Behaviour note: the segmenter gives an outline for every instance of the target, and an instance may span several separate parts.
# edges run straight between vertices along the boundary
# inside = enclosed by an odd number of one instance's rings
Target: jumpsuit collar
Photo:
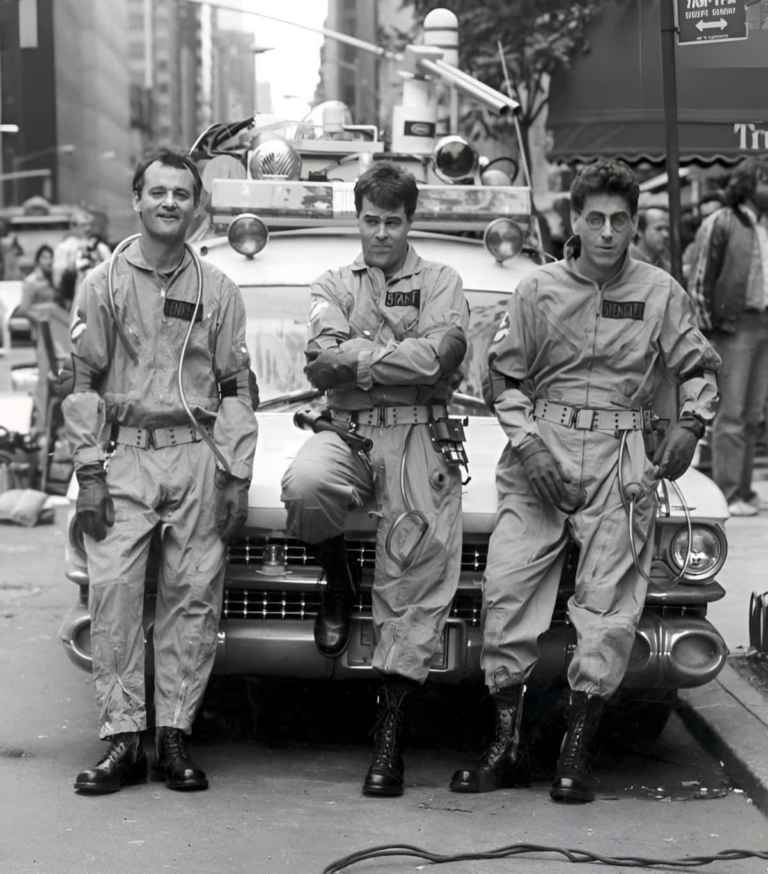
[[[574,235],[567,240],[564,247],[564,257],[562,263],[569,274],[582,283],[593,285],[601,289],[609,288],[621,283],[633,268],[633,260],[629,254],[629,249],[624,253],[622,267],[609,281],[602,285],[580,273],[576,265],[576,260],[581,251],[581,243],[579,235]]]
[[[137,238],[128,245],[122,254],[131,265],[137,268],[154,274],[158,271],[148,264],[143,254],[139,244],[140,238]],[[172,277],[174,277],[184,270],[192,262],[192,257],[185,246],[183,257],[179,265],[173,272]]]
[[[403,264],[398,272],[387,278],[387,282],[391,283],[403,278],[411,276],[419,272],[422,268],[423,261],[409,242],[407,247],[406,254]],[[368,270],[368,265],[365,263],[362,251],[351,265],[352,272],[360,272]]]

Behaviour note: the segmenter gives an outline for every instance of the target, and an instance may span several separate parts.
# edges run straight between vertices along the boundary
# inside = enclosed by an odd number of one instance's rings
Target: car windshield
[[[252,367],[258,379],[263,410],[292,411],[306,405],[317,394],[304,375],[307,320],[309,311],[309,286],[247,286],[242,288],[247,314],[247,343],[252,359]],[[487,359],[487,349],[498,329],[499,324],[510,296],[497,292],[465,290],[471,309],[468,351],[462,368],[464,376],[451,409],[454,415],[490,415],[482,400],[482,381]]]

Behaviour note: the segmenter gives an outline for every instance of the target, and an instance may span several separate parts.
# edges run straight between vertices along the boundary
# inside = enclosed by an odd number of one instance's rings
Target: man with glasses
[[[481,662],[497,711],[496,738],[473,767],[455,772],[450,787],[457,792],[480,792],[527,783],[527,755],[520,731],[525,684],[538,658],[538,638],[550,625],[570,535],[580,550],[568,615],[576,634],[576,647],[567,673],[571,692],[568,724],[551,793],[553,801],[584,803],[595,798],[589,775],[591,748],[605,701],[616,691],[625,673],[643,606],[651,563],[656,510],[655,483],[661,477],[676,479],[687,469],[706,424],[713,418],[717,399],[716,374],[720,360],[697,327],[690,300],[671,276],[655,266],[632,259],[627,252],[637,225],[639,187],[633,172],[621,162],[602,160],[579,171],[571,190],[571,220],[576,236],[567,242],[564,259],[533,272],[523,280],[510,302],[509,320],[489,351],[488,397],[509,440],[497,466],[498,510],[483,582],[484,641]],[[679,419],[654,446],[650,405],[666,371],[679,388]],[[629,503],[633,504],[635,563],[628,525]]]

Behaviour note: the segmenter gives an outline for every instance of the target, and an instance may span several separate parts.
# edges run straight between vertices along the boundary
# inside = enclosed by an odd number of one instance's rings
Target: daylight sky
[[[268,78],[272,85],[273,110],[276,116],[296,120],[303,118],[309,110],[318,80],[321,47],[324,39],[322,35],[254,15],[221,11],[221,26],[248,30],[254,33],[254,44],[263,47],[271,47],[271,51],[258,55],[256,60],[258,77]],[[327,0],[221,0],[228,5],[300,23],[309,27],[320,28],[324,27],[327,10]]]

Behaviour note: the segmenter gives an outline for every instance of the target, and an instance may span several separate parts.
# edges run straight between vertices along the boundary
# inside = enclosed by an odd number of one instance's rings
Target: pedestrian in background
[[[79,485],[75,519],[83,534],[88,567],[94,682],[100,708],[100,736],[111,745],[97,765],[76,775],[75,788],[84,793],[106,793],[146,779],[147,765],[141,734],[147,727],[144,669],[144,586],[150,543],[159,531],[161,550],[153,631],[156,741],[153,775],[174,790],[206,789],[207,775],[193,764],[185,745],[215,661],[227,542],[245,520],[257,433],[249,386],[249,356],[245,342],[246,317],[242,294],[234,282],[204,260],[197,265],[184,240],[199,203],[202,182],[194,162],[186,154],[162,148],[139,165],[133,178],[133,205],[144,227],[141,235],[117,255],[111,289],[109,264],[102,263],[85,276],[77,296],[71,329],[74,388],[62,405]],[[196,420],[191,425],[177,379],[180,366],[186,401]],[[181,365],[180,352],[188,341],[188,354]],[[200,436],[205,429],[217,453]]]
[[[754,516],[760,511],[759,499],[752,486],[755,449],[768,395],[768,230],[763,220],[768,210],[768,157],[747,158],[733,170],[725,194],[726,205],[706,218],[697,233],[688,289],[696,308],[701,328],[707,333],[722,359],[719,381],[721,402],[712,430],[712,477],[723,492],[732,516]]]
[[[37,324],[40,307],[56,302],[57,293],[52,281],[53,251],[51,246],[43,244],[38,249],[35,255],[34,266],[24,279],[22,285],[22,298],[16,310],[14,315],[27,318],[34,329]]]
[[[111,253],[109,247],[94,231],[94,215],[84,208],[78,208],[73,213],[70,220],[70,233],[56,245],[54,250],[53,269],[53,281],[56,288],[60,286],[64,273],[68,272],[75,277],[75,285],[79,286],[86,273],[96,265],[108,260]]]
[[[25,253],[16,236],[12,231],[10,224],[6,219],[0,219],[0,261],[2,268],[2,281],[22,280],[22,272],[19,259]]]
[[[657,207],[649,207],[638,212],[637,221],[637,230],[634,243],[630,247],[630,254],[633,259],[649,263],[671,273],[671,267],[669,255],[669,214],[666,209]]]

